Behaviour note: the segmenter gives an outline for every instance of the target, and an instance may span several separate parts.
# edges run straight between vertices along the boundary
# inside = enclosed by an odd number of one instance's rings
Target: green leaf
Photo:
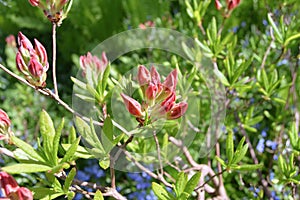
[[[230,86],[230,84],[227,79],[222,72],[217,69],[214,69],[214,74],[218,77],[222,84],[224,84],[226,86]]]
[[[168,192],[160,185],[154,182],[152,182],[152,187],[153,191],[158,198],[160,200],[170,200]]]
[[[275,34],[275,38],[277,39],[279,43],[283,43],[283,37],[275,23],[272,18],[272,13],[268,13],[268,16],[267,17],[269,22],[273,29]]]
[[[100,142],[97,135],[95,134],[93,130],[85,121],[78,117],[76,117],[75,121],[78,132],[82,135],[86,142],[90,144],[91,146],[96,148],[103,153],[104,153],[104,150],[101,143]]]
[[[110,165],[110,160],[107,158],[102,159],[104,160],[99,161],[99,163],[100,167],[104,169],[104,170],[108,169],[108,168]]]
[[[1,169],[6,172],[12,174],[28,173],[43,172],[50,170],[51,170],[51,167],[45,165],[39,164],[25,164],[21,163],[19,164],[15,164],[3,167]]]
[[[279,155],[278,160],[279,169],[280,169],[282,173],[285,173],[286,169],[286,164],[282,156],[283,155]]]
[[[76,140],[70,147],[66,152],[66,153],[60,163],[68,162],[72,161],[73,158],[77,149],[78,145],[80,141],[81,137],[78,137]]]
[[[184,172],[180,172],[178,175],[178,177],[176,181],[175,187],[175,191],[178,197],[182,194],[186,186],[188,180],[187,180],[188,178],[186,174]]]
[[[54,174],[62,170],[63,169],[67,169],[71,166],[67,163],[61,163],[57,165],[50,170],[48,171],[53,174]]]
[[[86,159],[93,158],[93,155],[92,155],[83,147],[79,145],[78,146],[74,156],[77,158],[81,158]],[[66,151],[70,148],[71,144],[62,144],[63,149]]]
[[[190,179],[187,183],[185,188],[184,190],[187,194],[191,194],[198,184],[201,176],[201,173],[200,172],[196,172]]]
[[[64,117],[61,122],[56,131],[53,141],[53,158],[55,159],[54,161],[56,162],[54,162],[56,166],[58,163],[58,158],[57,153],[58,155],[58,149],[61,135],[63,127],[64,127]]]
[[[233,136],[233,132],[231,131],[229,131],[227,136],[226,143],[226,155],[228,159],[228,164],[230,165],[232,161],[234,152],[234,147]]]
[[[232,167],[232,169],[244,171],[255,170],[260,169],[264,166],[261,162],[261,164],[247,164],[239,166],[236,166]]]
[[[56,191],[52,188],[30,188],[30,189],[34,194],[34,199],[41,199],[51,195],[56,194]]]
[[[35,160],[40,161],[44,163],[46,162],[37,152],[32,146],[22,140],[21,140],[18,138],[14,136],[12,136],[11,139],[14,144],[22,150],[30,157]]]
[[[108,80],[108,78],[110,74],[110,68],[111,68],[110,64],[108,64],[104,72],[102,80],[102,85],[103,83],[102,88],[102,93],[104,96],[104,92],[106,88]]]
[[[74,83],[76,85],[80,88],[85,90],[86,88],[86,84],[83,82],[73,77],[71,77],[71,79]]]
[[[94,197],[94,200],[104,200],[104,198],[101,191],[99,190],[97,190]]]
[[[73,167],[66,178],[65,181],[63,188],[64,192],[68,193],[66,192],[68,192],[74,178],[76,174],[76,168]]]
[[[104,120],[103,131],[105,135],[109,140],[110,141],[112,142],[113,140],[113,125],[112,121],[110,117],[108,117]]]
[[[50,162],[50,163],[55,164],[55,160],[56,160],[53,156],[53,143],[55,135],[55,130],[52,119],[51,118],[48,113],[44,110],[43,110],[40,115],[40,131],[43,138],[43,149],[45,153],[46,156]]]
[[[95,103],[95,98],[92,98],[92,97],[79,94],[76,94],[74,95],[81,99],[87,102]]]
[[[211,23],[211,31],[212,35],[211,33],[212,41],[215,42],[217,41],[217,25],[215,17],[213,17]]]
[[[235,155],[232,161],[233,164],[235,164],[239,162],[243,159],[246,154],[248,150],[248,144],[244,145],[242,149],[240,151],[236,151]]]
[[[76,139],[76,131],[73,125],[72,127],[70,127],[68,138],[68,142],[69,144],[73,143]]]
[[[217,156],[215,156],[215,158],[222,166],[227,167],[227,166],[224,160]]]

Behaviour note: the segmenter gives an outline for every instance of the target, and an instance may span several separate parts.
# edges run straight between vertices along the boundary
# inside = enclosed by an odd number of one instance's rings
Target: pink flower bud
[[[26,65],[24,60],[20,52],[18,51],[16,55],[16,62],[18,70],[22,73],[26,75],[28,75],[28,69],[27,65]]]
[[[169,94],[169,98],[168,96],[161,104],[162,108],[163,107],[165,111],[166,112],[170,111],[174,104],[176,99],[176,96],[174,92],[172,92],[170,96]]]
[[[177,80],[177,71],[176,69],[174,70],[168,75],[163,84],[163,86],[167,88],[171,91],[172,91],[172,92],[176,90]]]
[[[16,47],[16,40],[14,35],[10,35],[8,36],[7,36],[5,40],[6,40],[7,45],[10,47]]]
[[[140,65],[138,69],[138,73],[137,78],[138,76],[138,81],[141,87],[142,86],[148,84],[150,81],[151,80],[150,73],[146,67],[142,65]]]
[[[20,32],[18,34],[18,45],[23,48],[29,51],[31,51],[33,48],[32,44],[28,38]]]
[[[227,4],[227,6],[228,10],[232,10],[239,5],[240,1],[241,0],[226,0]]]
[[[167,113],[167,119],[176,119],[182,116],[183,116],[186,111],[188,107],[188,104],[185,102],[181,102],[179,103],[174,105],[171,110]]]
[[[81,67],[83,71],[83,75],[85,76],[87,67],[88,68],[91,69],[97,76],[105,70],[108,64],[108,61],[105,52],[102,52],[102,59],[100,60],[97,56],[93,56],[89,51],[85,57],[85,55],[81,56],[80,57],[80,67]]]
[[[215,8],[216,6],[217,10],[220,10],[222,7],[222,5],[219,0],[215,0]]]
[[[18,192],[17,195],[18,193],[19,200],[33,200],[33,195],[31,191],[27,188],[24,187],[20,187],[17,192]]]
[[[28,68],[28,69],[30,73],[34,78],[38,78],[42,76],[44,72],[44,68],[42,64],[39,62],[38,61],[35,57],[32,57],[30,60],[30,62]]]
[[[157,87],[157,86],[152,83],[149,83],[149,85],[145,92],[146,101],[147,101],[150,106],[154,103],[154,100],[156,96],[158,88]]]
[[[151,81],[155,84],[159,84],[160,82],[160,76],[155,67],[153,66],[152,66],[150,71],[151,77]]]
[[[5,172],[0,172],[0,183],[2,184],[0,184],[2,188],[3,188],[6,195],[7,196],[8,196],[12,193],[16,192],[19,188],[18,184],[17,183],[13,177],[7,173]]]
[[[142,115],[141,107],[140,103],[135,100],[132,98],[122,93],[121,95],[123,99],[125,105],[127,109],[130,113],[136,117],[141,117]]]
[[[40,61],[43,65],[48,67],[47,54],[46,50],[42,44],[36,39],[34,39],[35,43],[35,49],[36,53],[38,56]]]
[[[6,112],[1,109],[0,110],[0,126],[3,127],[9,127],[11,124],[11,122]]]
[[[39,0],[29,0],[29,3],[33,6],[38,6],[40,2]]]

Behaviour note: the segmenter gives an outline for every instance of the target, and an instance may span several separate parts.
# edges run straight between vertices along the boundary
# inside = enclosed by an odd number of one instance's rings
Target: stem
[[[57,27],[56,23],[53,23],[52,30],[52,43],[53,41],[52,45],[53,49],[52,65],[53,81],[54,89],[54,93],[57,97],[58,96],[58,92],[56,76],[56,25]]]
[[[163,177],[164,173],[163,166],[160,153],[161,152],[159,143],[156,133],[156,131],[153,131],[153,135],[156,145],[157,150],[157,154],[159,162],[161,176],[162,175]]]

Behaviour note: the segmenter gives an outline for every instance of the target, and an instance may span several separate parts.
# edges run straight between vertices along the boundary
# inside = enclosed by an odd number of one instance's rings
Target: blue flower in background
[[[256,147],[256,150],[261,153],[263,153],[264,152],[265,144],[264,145],[265,139],[261,138],[258,143]]]
[[[268,136],[267,135],[267,133],[265,129],[261,132],[261,136],[264,137]]]
[[[83,171],[79,170],[78,169],[76,176],[76,178],[82,181],[89,181],[90,179],[90,175],[89,175]]]
[[[269,140],[266,141],[266,146],[271,148],[272,150],[276,150],[277,146],[277,143],[273,141]]]

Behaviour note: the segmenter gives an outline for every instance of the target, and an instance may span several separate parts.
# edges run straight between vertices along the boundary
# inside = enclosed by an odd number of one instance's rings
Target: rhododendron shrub
[[[275,1],[215,0],[203,0],[153,1],[149,3],[139,0],[117,2],[109,1],[30,0],[26,1],[0,1],[3,17],[0,37],[7,45],[2,45],[0,69],[0,177],[1,199],[144,199],[174,200],[205,199],[300,199],[300,188],[299,162],[300,158],[299,117],[299,104],[300,26],[298,22],[300,5],[294,0]]]

